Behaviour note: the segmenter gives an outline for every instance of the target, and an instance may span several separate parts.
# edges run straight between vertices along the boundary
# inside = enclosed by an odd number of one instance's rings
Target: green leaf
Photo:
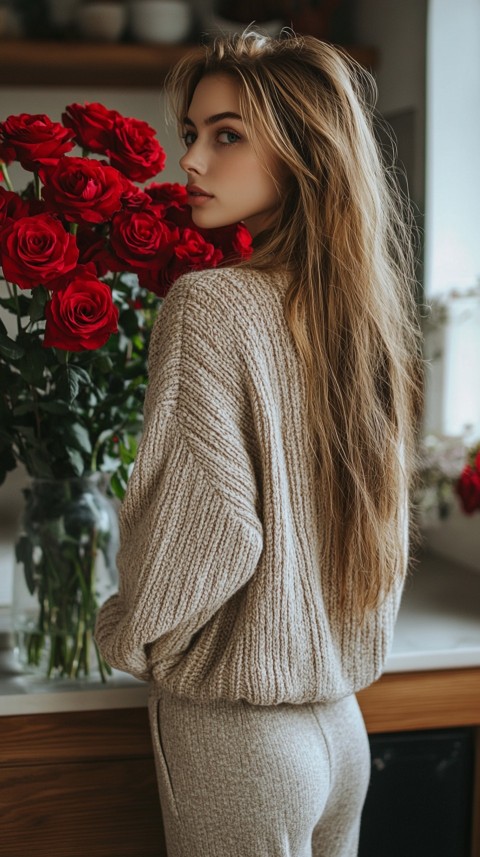
[[[48,299],[48,292],[43,286],[39,286],[32,290],[32,298],[29,311],[30,319],[33,323],[44,318],[44,309]]]
[[[133,309],[129,309],[120,313],[119,320],[119,324],[127,336],[131,336],[138,332],[139,326],[137,314]]]
[[[59,364],[63,365],[67,364],[68,359],[70,352],[67,351],[63,349],[55,348],[54,350]]]
[[[30,299],[23,295],[18,295],[17,297],[20,314],[21,317],[26,317],[29,313]],[[0,299],[0,306],[6,309],[16,316],[17,312],[17,304],[15,298],[8,297]]]
[[[33,414],[33,407],[31,402],[24,402],[21,404],[16,406],[13,410],[13,416],[20,416],[26,414]]]
[[[79,476],[83,475],[85,468],[83,459],[79,451],[66,446],[65,451],[67,453],[69,462],[75,474]]]
[[[8,359],[13,361],[18,360],[25,354],[25,350],[12,339],[4,334],[0,334],[0,353]]]
[[[42,450],[35,449],[30,453],[29,458],[31,465],[32,471],[36,477],[43,478],[52,478],[54,475],[53,471],[49,465],[49,458]]]
[[[99,372],[101,374],[107,374],[113,368],[113,364],[112,360],[108,355],[104,354],[100,354],[95,361],[95,367]]]
[[[16,558],[17,562],[23,564],[26,584],[31,595],[33,595],[36,589],[34,573],[33,552],[33,542],[25,535],[19,538],[15,548]]]
[[[87,387],[91,387],[92,381],[90,374],[83,368],[79,366],[75,365],[70,365],[70,369],[77,375],[79,381],[83,382]]]
[[[112,492],[118,499],[123,500],[126,488],[126,483],[121,477],[119,471],[118,471],[112,475],[110,482],[110,488]]]
[[[57,389],[61,398],[65,398],[70,404],[74,401],[78,394],[80,389],[79,378],[73,367],[68,364],[62,367],[61,373],[59,373],[59,379]]]
[[[75,424],[65,426],[65,436],[68,440],[75,448],[85,452],[85,453],[90,454],[92,450],[91,440],[87,431],[82,425],[77,423]]]
[[[62,401],[48,401],[46,402],[40,402],[38,406],[40,410],[49,413],[60,415],[66,414],[70,411],[69,407],[67,403]]]
[[[23,425],[18,422],[16,424],[16,429],[20,435],[21,434],[23,438],[32,443],[32,444],[36,442],[36,433],[35,428],[32,424],[27,424]]]
[[[41,347],[31,349],[26,352],[18,362],[18,367],[23,378],[27,383],[38,387],[42,386],[44,380],[45,360],[45,353]]]

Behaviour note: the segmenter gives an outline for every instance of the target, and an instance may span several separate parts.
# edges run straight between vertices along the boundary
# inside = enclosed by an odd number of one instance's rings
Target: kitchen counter
[[[431,554],[424,556],[406,583],[398,616],[391,653],[386,663],[385,673],[480,666],[480,572]]]
[[[433,670],[448,670],[480,666],[480,573],[431,554],[423,557],[407,581],[402,600],[391,652],[386,663],[385,674]],[[0,650],[0,715],[10,715],[145,707],[147,700],[147,685],[117,670],[106,684],[89,681],[42,680],[35,677],[15,674],[11,652]],[[8,632],[8,608],[4,607],[0,609],[0,631]]]

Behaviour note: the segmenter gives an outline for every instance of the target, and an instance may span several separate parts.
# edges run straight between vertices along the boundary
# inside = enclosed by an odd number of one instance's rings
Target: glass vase
[[[101,656],[92,637],[97,609],[117,587],[116,555],[118,548],[118,522],[113,503],[106,495],[100,473],[87,477],[60,479],[32,479],[30,486],[24,490],[26,501],[20,530],[15,546],[16,566],[14,575],[12,620],[17,660],[22,670],[49,678],[81,679],[86,677],[106,679],[111,670]]]

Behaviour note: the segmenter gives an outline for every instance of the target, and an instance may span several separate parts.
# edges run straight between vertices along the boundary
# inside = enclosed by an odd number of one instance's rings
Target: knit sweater
[[[174,693],[196,699],[226,698],[264,705],[336,700],[369,685],[380,675],[390,646],[402,588],[402,580],[360,629],[353,619],[353,610],[340,613],[332,578],[321,556],[313,463],[305,437],[306,386],[294,340],[283,315],[283,299],[288,283],[285,275],[230,268],[185,274],[174,283],[163,302],[153,330],[149,352],[149,379],[144,408],[144,429],[120,514],[119,591],[100,608],[95,631],[96,644],[109,664]],[[398,561],[405,572],[408,549],[408,497],[404,497],[404,554]]]

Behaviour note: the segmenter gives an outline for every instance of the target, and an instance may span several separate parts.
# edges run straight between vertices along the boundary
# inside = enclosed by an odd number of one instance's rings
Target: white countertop
[[[438,556],[431,554],[424,557],[406,582],[396,626],[391,653],[386,663],[385,672],[398,672],[480,666],[480,573],[474,570]]]
[[[406,583],[395,632],[392,650],[386,662],[385,672],[395,672],[480,666],[480,573],[434,555],[424,557]],[[147,704],[148,685],[116,670],[106,684],[89,681],[68,681],[61,679],[50,681],[13,673],[11,653],[0,651],[0,715],[5,715],[141,707]],[[7,608],[3,607],[3,628],[7,622]],[[2,615],[0,610],[0,630],[2,626]]]

